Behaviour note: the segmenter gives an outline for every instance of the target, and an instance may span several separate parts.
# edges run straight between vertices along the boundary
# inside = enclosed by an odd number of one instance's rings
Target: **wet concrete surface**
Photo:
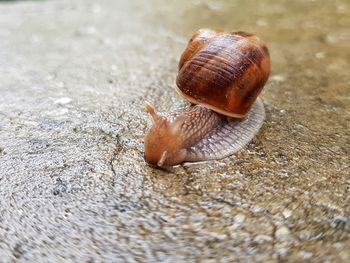
[[[346,1],[178,1],[171,3],[160,1],[82,1],[59,0],[53,1],[18,1],[0,2],[0,262],[345,262],[350,262],[350,183],[349,178],[350,148],[350,47],[350,3]],[[218,161],[188,164],[162,170],[152,168],[144,162],[142,137],[152,121],[143,108],[144,100],[152,101],[159,110],[167,111],[187,105],[174,90],[178,59],[191,33],[202,27],[222,28],[231,31],[244,30],[258,34],[269,46],[272,59],[272,74],[262,95],[267,113],[265,124],[256,138],[234,156]]]

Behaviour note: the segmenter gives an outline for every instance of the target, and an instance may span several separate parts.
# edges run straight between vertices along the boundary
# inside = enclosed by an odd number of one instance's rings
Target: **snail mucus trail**
[[[179,71],[176,81],[178,94],[193,104],[192,106],[169,113],[157,113],[151,103],[146,103],[145,107],[153,119],[153,125],[146,135],[144,140],[145,152],[144,157],[147,162],[159,166],[170,166],[189,161],[200,161],[220,159],[231,155],[251,140],[259,130],[265,118],[265,111],[262,101],[258,97],[269,76],[270,70],[270,59],[268,50],[265,44],[255,35],[243,32],[225,32],[220,30],[200,29],[191,38],[179,61]]]

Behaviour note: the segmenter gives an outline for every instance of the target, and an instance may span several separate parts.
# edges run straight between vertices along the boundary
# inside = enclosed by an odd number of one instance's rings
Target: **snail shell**
[[[253,35],[244,32],[228,33],[215,30],[201,29],[190,40],[188,46],[182,55],[179,64],[179,71],[176,82],[179,94],[192,103],[204,105],[217,112],[229,116],[239,118],[244,117],[259,94],[267,81],[270,71],[270,60],[268,50],[266,46],[260,39]]]
[[[219,30],[201,29],[191,39],[179,62],[179,73],[176,80],[178,93],[186,99],[196,105],[170,113],[157,113],[151,104],[146,103],[145,108],[152,116],[154,123],[145,138],[145,160],[149,163],[161,166],[175,165],[187,161],[200,161],[218,159],[231,155],[251,140],[261,127],[265,117],[263,102],[257,98],[268,78],[270,70],[270,61],[267,47],[255,36],[244,32],[228,33]]]

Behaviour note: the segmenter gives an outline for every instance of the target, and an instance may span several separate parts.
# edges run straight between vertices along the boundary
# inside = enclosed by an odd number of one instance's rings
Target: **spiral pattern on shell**
[[[191,38],[186,49],[182,55],[179,64],[179,71],[176,82],[179,94],[192,103],[204,105],[217,112],[229,116],[239,118],[243,118],[249,110],[264,86],[268,78],[270,71],[270,60],[268,50],[266,46],[259,38],[254,35],[243,32],[239,32],[229,33],[217,30],[205,29],[201,29]]]

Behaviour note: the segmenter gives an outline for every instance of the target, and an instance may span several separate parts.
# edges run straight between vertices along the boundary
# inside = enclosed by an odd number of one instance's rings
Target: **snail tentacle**
[[[152,117],[155,122],[159,116],[156,112],[153,105],[151,103],[147,102],[145,102],[144,106],[147,111]]]

